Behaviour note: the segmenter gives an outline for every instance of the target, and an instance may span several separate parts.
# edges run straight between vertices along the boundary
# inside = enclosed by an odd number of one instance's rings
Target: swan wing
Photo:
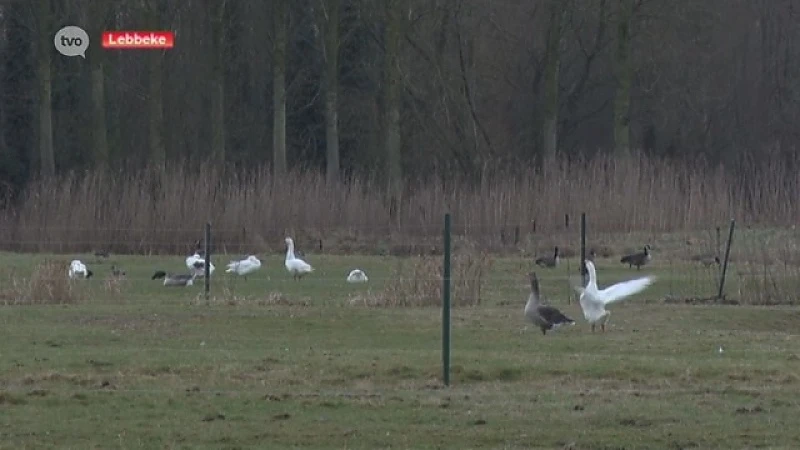
[[[596,298],[604,304],[608,304],[625,298],[640,292],[642,291],[655,281],[655,277],[649,276],[618,283],[597,292]]]

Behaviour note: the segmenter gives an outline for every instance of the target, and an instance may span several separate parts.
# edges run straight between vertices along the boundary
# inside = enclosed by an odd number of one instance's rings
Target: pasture
[[[387,256],[308,256],[317,271],[297,283],[284,269],[281,254],[264,255],[262,269],[245,281],[223,273],[228,256],[216,256],[211,298],[204,300],[202,281],[188,288],[165,287],[149,278],[155,269],[181,271],[184,256],[116,256],[101,260],[92,255],[77,255],[96,273],[92,279],[71,282],[69,303],[14,304],[41,260],[62,260],[64,277],[71,256],[0,253],[3,272],[0,303],[0,448],[581,448],[796,448],[800,446],[800,338],[800,312],[790,307],[669,303],[663,300],[681,287],[704,286],[710,296],[715,292],[713,280],[689,262],[677,263],[656,259],[640,272],[619,264],[619,257],[597,258],[600,286],[646,273],[660,276],[650,290],[613,306],[608,332],[591,334],[576,301],[569,298],[568,273],[577,273],[578,258],[572,257],[554,269],[537,268],[545,296],[578,323],[545,336],[522,319],[531,262],[518,256],[497,256],[484,278],[480,304],[453,307],[452,387],[441,385],[441,324],[439,307],[395,307],[374,301],[406,259]],[[349,269],[364,268],[371,280],[361,285],[344,282]],[[107,280],[111,263],[126,269],[125,281]]]

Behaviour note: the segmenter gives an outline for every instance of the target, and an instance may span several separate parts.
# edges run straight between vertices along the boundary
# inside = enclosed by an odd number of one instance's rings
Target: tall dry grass
[[[70,280],[67,276],[67,271],[62,261],[46,260],[36,265],[30,276],[20,276],[14,272],[9,273],[0,292],[0,304],[7,305],[37,305],[74,304],[84,300],[85,292],[80,285],[82,280]]]
[[[442,306],[442,288],[444,277],[441,259],[428,256],[421,256],[405,259],[399,259],[387,283],[381,291],[357,296],[351,299],[350,304],[357,306],[384,307],[394,308],[401,307],[421,307]],[[491,256],[467,243],[453,254],[451,270],[451,302],[454,307],[475,306],[481,305],[485,280],[493,264]]]
[[[31,183],[15,207],[0,212],[0,248],[21,251],[77,252],[103,248],[120,253],[183,253],[201,236],[204,222],[212,222],[215,242],[229,251],[262,246],[264,250],[281,250],[283,235],[294,235],[300,247],[321,241],[333,251],[338,241],[358,240],[372,248],[384,244],[390,248],[400,242],[439,242],[444,211],[453,213],[454,232],[480,242],[478,236],[519,227],[524,235],[532,232],[534,220],[539,234],[563,228],[564,214],[589,214],[592,232],[642,231],[661,232],[701,228],[725,222],[732,217],[752,223],[783,225],[800,220],[800,203],[794,201],[800,193],[800,174],[775,158],[760,166],[730,171],[694,163],[668,162],[639,155],[621,157],[602,156],[586,161],[550,160],[539,169],[510,172],[487,170],[480,182],[459,181],[416,183],[405,191],[399,213],[391,220],[378,183],[356,178],[344,183],[328,184],[322,175],[311,172],[272,176],[267,167],[234,173],[208,165],[194,169],[180,165],[161,170],[150,169],[133,172],[98,170]]]

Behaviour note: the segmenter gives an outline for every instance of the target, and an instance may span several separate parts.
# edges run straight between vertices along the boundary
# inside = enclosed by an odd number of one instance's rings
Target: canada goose
[[[285,267],[293,276],[295,280],[301,279],[306,274],[314,271],[313,267],[301,259],[297,258],[294,253],[294,244],[292,238],[286,236],[285,242],[287,249],[285,260]]]
[[[153,280],[164,278],[163,286],[189,286],[193,285],[194,280],[197,276],[194,274],[169,274],[163,271],[156,271],[152,277]]]
[[[621,257],[620,263],[628,263],[629,267],[636,266],[639,271],[642,265],[646,265],[651,259],[650,248],[650,244],[644,246],[644,252],[632,254]]]
[[[562,325],[567,324],[574,325],[575,322],[554,307],[540,304],[541,297],[539,287],[539,282],[535,272],[531,272],[530,277],[531,292],[525,306],[524,311],[525,317],[541,329],[543,336],[549,330],[557,328]]]
[[[86,267],[86,265],[79,260],[75,260],[71,261],[70,266],[68,273],[69,278],[72,279],[82,278],[87,279],[93,277],[93,272]]]
[[[605,326],[611,313],[605,309],[606,305],[625,298],[643,290],[651,284],[655,279],[655,277],[650,276],[618,283],[610,286],[602,290],[598,289],[596,272],[594,264],[587,260],[585,264],[589,277],[588,283],[585,287],[575,286],[575,290],[580,293],[580,297],[579,301],[584,314],[585,319],[590,323],[592,332],[595,332],[595,324],[600,323],[601,331],[605,331]]]
[[[349,273],[347,278],[347,282],[352,283],[363,283],[368,281],[368,278],[364,271],[360,269],[354,269]]]
[[[126,275],[126,271],[122,270],[114,265],[112,265],[111,268],[111,272],[113,276],[117,277],[121,277]]]
[[[557,245],[554,249],[554,253],[552,257],[544,256],[536,259],[534,263],[539,266],[552,268],[557,266],[559,262],[559,249]]]
[[[251,255],[246,258],[238,261],[233,261],[228,264],[227,268],[226,273],[235,273],[238,275],[243,276],[246,281],[247,279],[247,275],[259,269],[262,264],[260,260],[254,255]]]

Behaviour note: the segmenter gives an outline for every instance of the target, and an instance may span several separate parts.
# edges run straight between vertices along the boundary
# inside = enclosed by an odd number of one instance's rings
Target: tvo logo
[[[86,58],[85,53],[89,45],[89,37],[85,30],[76,26],[66,26],[58,31],[54,37],[54,44],[57,51],[63,55],[71,57],[74,56],[80,56]]]

